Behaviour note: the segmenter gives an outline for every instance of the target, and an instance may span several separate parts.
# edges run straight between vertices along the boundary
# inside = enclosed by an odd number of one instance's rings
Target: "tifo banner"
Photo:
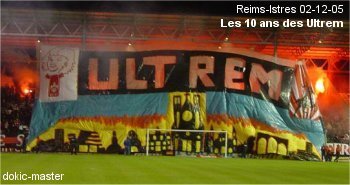
[[[129,137],[132,141],[132,152],[144,152],[147,143],[146,134],[148,128],[191,130],[208,130],[227,131],[229,153],[240,151],[247,145],[247,153],[264,156],[290,156],[301,153],[320,157],[320,149],[325,141],[323,126],[312,88],[308,80],[304,66],[291,62],[288,66],[278,60],[270,61],[265,57],[206,51],[184,51],[163,50],[159,51],[129,52],[105,52],[83,51],[79,55],[78,98],[73,101],[47,102],[37,102],[33,113],[30,134],[30,148],[50,148],[50,150],[64,150],[70,138],[75,135],[78,139],[80,151],[116,153],[120,153],[125,149],[124,142]],[[187,133],[172,135],[162,132],[151,133],[149,143],[153,152],[163,152],[171,148],[180,152],[202,152],[204,148],[211,148],[213,153],[222,153],[225,137],[221,134],[209,134]],[[40,90],[47,94],[47,89],[43,88]],[[62,83],[69,79],[60,78]],[[182,142],[173,142],[179,138]]]
[[[79,50],[78,48],[74,48],[40,45],[40,58],[39,56],[40,63],[40,94],[39,99],[44,102],[52,101],[77,100],[77,80],[78,72]]]

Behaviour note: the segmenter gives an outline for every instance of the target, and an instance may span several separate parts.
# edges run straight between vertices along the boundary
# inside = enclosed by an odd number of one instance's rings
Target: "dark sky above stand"
[[[349,1],[335,2],[337,1],[308,1],[310,2],[300,1],[297,2],[293,1],[246,1],[160,1],[147,1],[145,2],[137,1],[74,1],[70,2],[66,1],[1,1],[2,8],[40,9],[53,10],[83,11],[100,12],[138,13],[165,14],[194,15],[221,16],[261,17],[272,18],[316,18],[344,20],[349,20]],[[253,6],[263,6],[268,7],[269,5],[276,6],[293,6],[298,7],[301,5],[313,5],[314,7],[318,5],[327,5],[330,9],[333,5],[340,4],[344,4],[344,12],[341,14],[314,14],[316,13],[310,14],[237,14],[235,11],[236,5]]]

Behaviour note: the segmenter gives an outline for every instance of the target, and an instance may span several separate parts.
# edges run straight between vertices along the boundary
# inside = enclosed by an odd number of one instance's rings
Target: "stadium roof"
[[[320,67],[330,73],[344,74],[348,76],[349,72],[349,16],[332,15],[333,20],[344,20],[344,28],[286,28],[282,27],[274,28],[220,28],[220,20],[238,20],[243,21],[250,17],[246,15],[238,16],[232,13],[232,7],[228,6],[232,2],[88,2],[7,2],[2,1],[1,25],[2,61],[6,61],[9,55],[3,53],[14,48],[35,48],[38,40],[47,44],[70,45],[79,47],[84,50],[103,50],[128,51],[128,45],[132,44],[134,50],[142,50],[150,46],[155,46],[160,49],[180,49],[185,47],[189,49],[223,51],[232,48],[243,48],[264,54],[295,60],[305,60],[308,65]],[[275,17],[266,18],[259,16],[253,16],[258,20],[283,20],[285,16],[280,14],[279,18]],[[295,20],[304,20],[311,17],[306,15],[295,17]],[[262,2],[249,2],[249,4],[260,3]],[[322,14],[318,18],[323,18]]]

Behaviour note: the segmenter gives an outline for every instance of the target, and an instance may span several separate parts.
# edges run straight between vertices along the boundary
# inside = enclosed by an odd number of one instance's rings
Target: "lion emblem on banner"
[[[76,62],[74,50],[73,50],[69,48],[59,47],[55,47],[51,49],[46,53],[45,52],[43,56],[41,59],[41,68],[44,73],[46,73],[45,77],[49,80],[48,93],[48,97],[56,97],[60,96],[60,79],[66,75],[73,71],[76,66]]]

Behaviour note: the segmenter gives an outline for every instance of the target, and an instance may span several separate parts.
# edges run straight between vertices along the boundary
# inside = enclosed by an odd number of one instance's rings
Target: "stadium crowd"
[[[32,111],[34,103],[34,93],[21,94],[17,88],[8,86],[1,87],[1,134],[10,137],[14,137],[20,134],[24,134],[28,131],[31,118]]]
[[[336,134],[327,134],[327,142],[330,143],[340,143],[349,144],[349,134],[346,134],[339,136]]]

